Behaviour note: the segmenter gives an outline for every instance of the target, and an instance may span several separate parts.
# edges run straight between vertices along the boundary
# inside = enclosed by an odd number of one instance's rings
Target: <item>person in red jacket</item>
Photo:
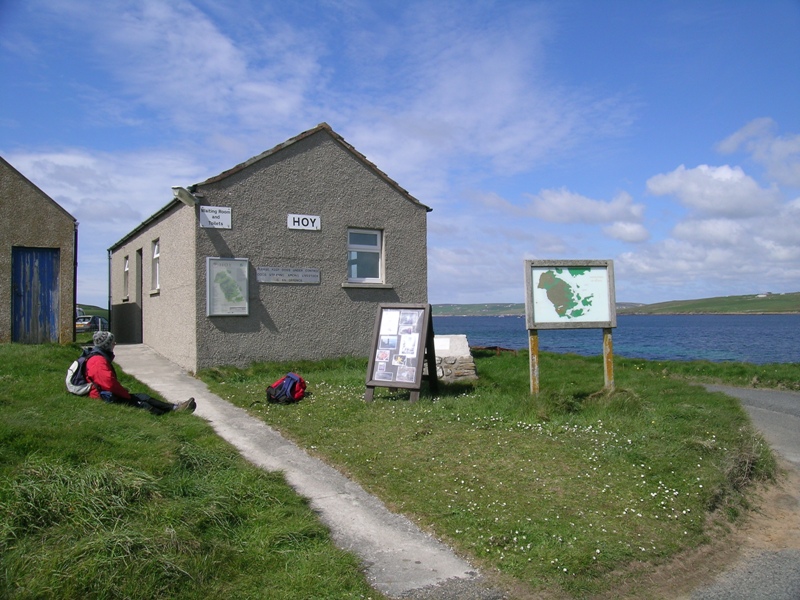
[[[145,409],[154,414],[160,415],[169,412],[187,410],[192,413],[197,406],[193,398],[176,405],[153,398],[146,394],[140,393],[131,393],[118,381],[113,364],[114,356],[113,350],[116,344],[113,334],[108,331],[97,331],[93,337],[94,347],[85,365],[86,375],[86,380],[92,384],[89,394],[90,397],[108,402],[128,405]]]

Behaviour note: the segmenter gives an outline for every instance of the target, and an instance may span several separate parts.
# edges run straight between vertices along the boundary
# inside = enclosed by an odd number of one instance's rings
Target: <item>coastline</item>
[[[674,316],[678,315],[685,316],[699,315],[706,316],[745,315],[781,315],[800,314],[800,310],[795,311],[760,311],[712,312],[695,311],[655,312],[631,312],[627,311],[621,312],[617,312],[617,316]],[[489,314],[484,314],[464,313],[462,314],[433,314],[432,316],[436,318],[459,317],[525,317],[525,313]]]
[[[772,293],[752,295],[731,296],[661,302],[648,304],[616,301],[615,306],[617,315],[717,315],[773,315],[800,314],[800,292],[776,294]],[[433,317],[456,316],[526,316],[526,303],[480,303],[472,304],[443,303],[431,305]]]
[[[616,326],[613,330],[613,349],[615,357],[681,361],[708,360],[713,362],[782,363],[800,363],[800,313],[775,313],[765,314],[743,313],[688,314],[622,314],[616,320]],[[530,342],[525,317],[521,315],[496,316],[485,315],[449,315],[456,318],[434,317],[434,332],[438,335],[466,334],[471,347],[498,346],[503,348],[526,349]],[[602,335],[598,328],[539,329],[539,346],[541,351],[595,356],[602,354]]]

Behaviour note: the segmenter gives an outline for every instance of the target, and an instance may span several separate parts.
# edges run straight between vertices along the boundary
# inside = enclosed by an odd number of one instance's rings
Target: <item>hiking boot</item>
[[[173,410],[178,411],[187,411],[191,413],[195,412],[196,406],[195,398],[191,397],[186,401],[176,405]]]

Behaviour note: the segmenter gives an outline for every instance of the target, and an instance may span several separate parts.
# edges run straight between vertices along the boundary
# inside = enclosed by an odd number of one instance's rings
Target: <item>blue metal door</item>
[[[12,250],[12,342],[27,343],[33,344],[59,341],[59,275],[60,249],[15,247]]]

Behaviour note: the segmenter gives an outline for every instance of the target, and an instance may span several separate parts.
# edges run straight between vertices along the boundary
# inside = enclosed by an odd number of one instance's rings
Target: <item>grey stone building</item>
[[[120,343],[143,343],[190,371],[223,364],[246,366],[253,362],[368,355],[378,303],[427,303],[427,208],[323,123],[212,178],[186,188],[172,188],[176,198],[109,249],[110,265],[111,326]]]
[[[74,340],[76,285],[77,220],[0,156],[0,213],[4,216],[0,229],[0,327],[0,342],[41,343],[51,342],[68,343]]]

